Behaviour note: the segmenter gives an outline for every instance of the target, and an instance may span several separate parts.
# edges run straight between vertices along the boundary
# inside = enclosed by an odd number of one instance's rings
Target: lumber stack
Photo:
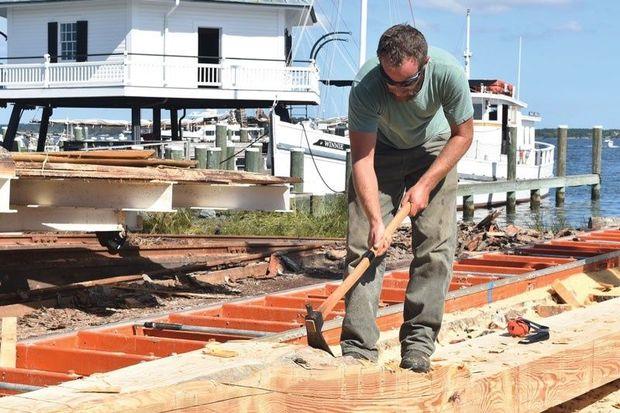
[[[55,163],[73,164],[128,166],[140,167],[153,166],[172,166],[182,168],[190,168],[196,165],[196,161],[160,159],[155,157],[155,150],[100,150],[98,151],[75,151],[44,153],[11,153],[12,159],[16,162]]]
[[[41,153],[11,153],[10,157],[14,163],[17,176],[25,178],[67,178],[90,179],[116,179],[150,181],[154,180],[165,181],[195,183],[269,185],[301,182],[298,178],[278,177],[254,173],[237,171],[196,169],[196,161],[159,159],[154,157],[154,150],[105,150],[103,151],[88,151]]]

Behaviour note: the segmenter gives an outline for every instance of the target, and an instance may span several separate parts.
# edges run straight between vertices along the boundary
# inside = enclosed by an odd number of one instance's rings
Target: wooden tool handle
[[[317,311],[321,312],[324,318],[331,312],[337,303],[350,289],[359,279],[369,267],[375,256],[376,250],[372,249],[366,252],[361,260],[355,268],[319,307]],[[384,233],[384,239],[391,237],[396,229],[409,214],[412,205],[407,201],[400,209],[387,226]]]

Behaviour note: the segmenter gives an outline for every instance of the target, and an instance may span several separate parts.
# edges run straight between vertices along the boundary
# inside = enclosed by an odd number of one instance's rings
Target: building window
[[[66,61],[76,61],[77,41],[77,23],[60,23],[60,56],[61,60]]]

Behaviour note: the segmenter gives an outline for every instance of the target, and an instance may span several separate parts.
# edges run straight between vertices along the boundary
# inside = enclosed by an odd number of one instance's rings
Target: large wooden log
[[[435,356],[435,366],[429,374],[417,374],[399,369],[396,359],[380,365],[335,359],[321,351],[288,344],[264,342],[233,342],[207,345],[219,347],[208,351],[197,351],[154,361],[36,391],[23,396],[11,396],[0,400],[0,411],[68,412],[73,411],[103,412],[228,411],[259,412],[281,411],[310,412],[370,411],[513,412],[539,412],[620,378],[620,298],[608,301],[548,318],[545,323],[551,327],[551,340],[530,345],[517,345],[517,339],[494,334],[441,348]],[[235,357],[223,358],[216,355],[224,353]],[[107,387],[111,393],[103,393]]]
[[[298,182],[297,178],[281,177],[275,177],[267,175],[247,172],[219,170],[185,169],[161,167],[153,167],[141,168],[121,166],[107,166],[87,164],[77,165],[66,163],[51,163],[43,165],[37,162],[17,162],[15,166],[17,176],[22,177],[78,178],[93,179],[119,179],[154,180],[182,182],[229,183],[258,184],[281,184]]]

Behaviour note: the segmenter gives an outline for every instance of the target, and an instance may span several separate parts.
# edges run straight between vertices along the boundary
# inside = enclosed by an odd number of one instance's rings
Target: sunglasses
[[[386,73],[381,64],[379,63],[380,73],[384,81],[390,86],[407,88],[415,84],[419,80],[422,75],[425,65],[420,68],[416,74],[402,81],[395,81],[389,77],[390,76]]]

